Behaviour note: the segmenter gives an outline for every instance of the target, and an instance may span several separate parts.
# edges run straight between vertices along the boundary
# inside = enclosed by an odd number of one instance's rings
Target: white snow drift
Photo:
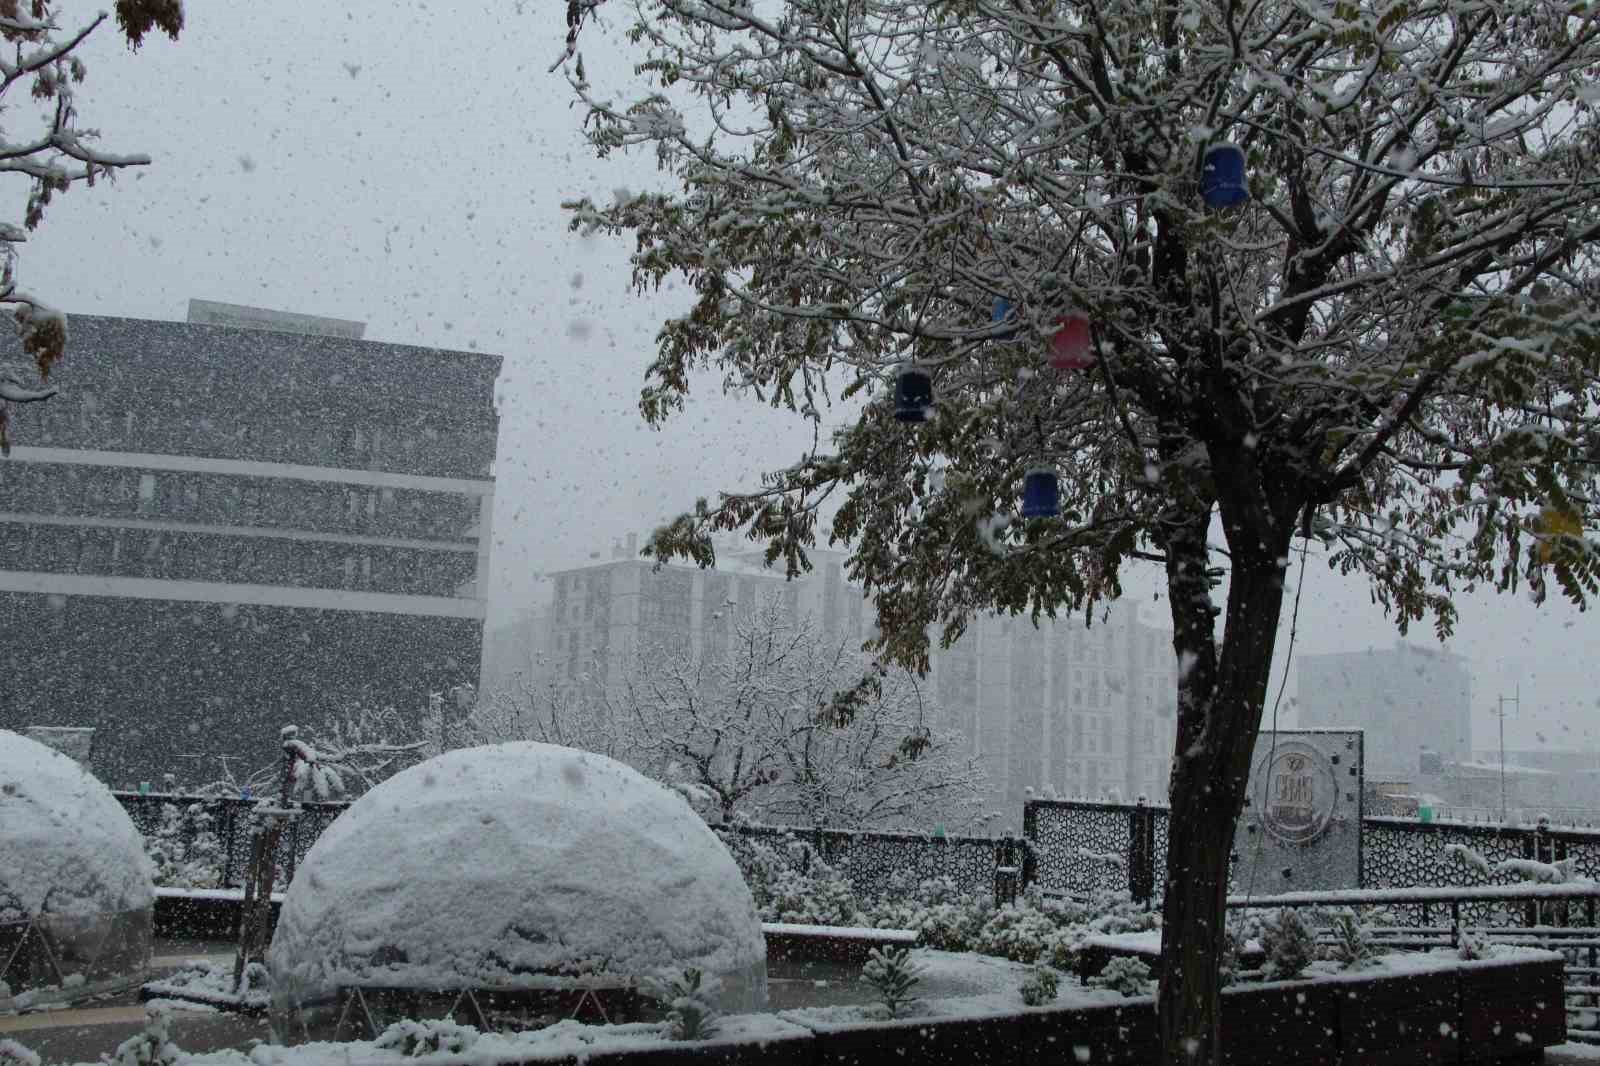
[[[150,864],[135,826],[110,791],[72,759],[17,733],[0,729],[0,968],[0,1009],[87,995],[113,984],[137,980],[149,962],[153,894]]]
[[[279,1010],[327,1001],[338,987],[521,988],[541,986],[553,976],[600,972],[631,977],[692,965],[720,980],[720,1005],[731,1012],[761,1009],[766,999],[765,946],[752,898],[727,850],[680,796],[612,759],[538,742],[507,744],[449,752],[398,774],[363,796],[319,837],[289,887],[267,959]]]

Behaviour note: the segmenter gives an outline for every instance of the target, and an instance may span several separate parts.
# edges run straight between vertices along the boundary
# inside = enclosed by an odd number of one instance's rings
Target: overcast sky
[[[491,622],[500,622],[539,593],[531,574],[580,564],[630,531],[644,531],[720,488],[749,484],[763,466],[794,461],[809,437],[796,421],[719,397],[713,380],[665,434],[644,429],[634,405],[657,325],[686,306],[681,292],[635,295],[628,281],[625,243],[569,235],[559,202],[657,182],[651,158],[595,159],[583,143],[564,80],[546,71],[561,47],[563,5],[552,3],[345,3],[206,4],[190,1],[183,40],[152,39],[132,55],[109,26],[90,41],[88,81],[80,89],[81,126],[101,128],[106,149],[151,154],[155,165],[59,198],[22,256],[23,285],[70,312],[181,320],[190,296],[366,321],[370,339],[494,352],[504,357]],[[1600,748],[1600,699],[1592,620],[1561,601],[1535,608],[1523,594],[1466,598],[1453,648],[1473,662],[1476,748],[1495,744],[1494,701],[1520,683],[1522,703],[1507,723],[1507,745]],[[1306,577],[1296,653],[1388,646],[1397,638],[1362,584],[1332,575],[1314,557]],[[621,7],[583,43],[595,83],[619,85]],[[1162,620],[1154,577],[1137,585],[1144,618]],[[20,217],[25,189],[13,183],[6,217]],[[97,9],[68,1],[62,14],[70,24]],[[70,352],[58,382],[71,388]],[[1431,630],[1409,638],[1434,646]]]

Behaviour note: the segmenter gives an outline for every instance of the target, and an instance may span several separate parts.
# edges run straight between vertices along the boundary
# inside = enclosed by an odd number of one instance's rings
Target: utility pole
[[[1507,813],[1507,804],[1506,791],[1504,725],[1506,714],[1505,708],[1507,704],[1515,704],[1520,712],[1520,682],[1514,690],[1515,695],[1511,697],[1498,696],[1497,701],[1497,716],[1499,720],[1500,776],[1500,787],[1502,803],[1502,825],[1506,821]]]

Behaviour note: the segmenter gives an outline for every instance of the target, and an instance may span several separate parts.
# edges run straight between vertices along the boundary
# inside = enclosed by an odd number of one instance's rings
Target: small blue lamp
[[[1017,335],[1021,328],[1015,324],[1017,307],[1013,302],[1004,297],[996,297],[992,308],[991,321],[996,324],[1006,323],[1009,319],[1015,327],[999,335],[996,339],[1009,339]]]
[[[1202,198],[1208,206],[1215,208],[1229,208],[1243,203],[1249,196],[1245,173],[1246,160],[1243,150],[1237,145],[1227,142],[1209,145],[1204,152],[1200,183]]]
[[[1041,518],[1056,517],[1060,512],[1060,493],[1058,476],[1051,467],[1036,467],[1025,472],[1022,513],[1025,518]]]
[[[931,374],[925,368],[910,365],[902,367],[897,373],[895,388],[895,420],[905,423],[915,423],[927,421],[931,416],[933,393]]]

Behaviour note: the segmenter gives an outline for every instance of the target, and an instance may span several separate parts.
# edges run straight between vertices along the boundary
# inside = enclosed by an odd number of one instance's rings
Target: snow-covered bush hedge
[[[160,809],[160,821],[154,831],[143,836],[145,851],[154,866],[153,879],[156,886],[180,888],[217,888],[222,862],[222,846],[215,829],[215,818],[204,803],[177,804],[164,802]]]
[[[922,946],[947,951],[970,951],[975,949],[980,933],[995,912],[992,895],[963,892],[948,876],[917,881],[910,874],[900,873],[890,879],[889,892],[869,909],[866,923],[877,928],[911,929],[919,932]]]

